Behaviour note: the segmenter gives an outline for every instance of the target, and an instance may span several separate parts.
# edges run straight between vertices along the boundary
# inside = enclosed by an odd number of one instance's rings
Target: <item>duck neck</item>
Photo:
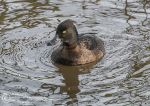
[[[66,48],[68,52],[75,55],[79,55],[80,53],[80,49],[79,45],[75,44],[76,45],[72,45]]]
[[[74,43],[66,46],[66,49],[71,50],[76,49],[77,46],[78,48],[78,46],[77,42]]]

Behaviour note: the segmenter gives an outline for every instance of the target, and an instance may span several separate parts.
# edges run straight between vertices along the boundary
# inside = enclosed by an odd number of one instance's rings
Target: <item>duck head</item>
[[[57,34],[58,36],[61,40],[63,44],[63,46],[67,47],[68,48],[73,48],[77,46],[78,33],[76,28],[74,24],[74,21],[69,19],[67,20],[66,20],[60,23],[57,28],[56,32],[56,36]]]

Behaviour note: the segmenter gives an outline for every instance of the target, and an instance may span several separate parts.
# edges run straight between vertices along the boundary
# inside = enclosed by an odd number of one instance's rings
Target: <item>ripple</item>
[[[0,39],[0,98],[0,105],[12,105],[16,106],[21,105],[42,105],[46,106],[51,105],[101,105],[105,106],[144,105],[148,106],[150,102],[149,79],[150,81],[150,51],[149,47],[150,41],[150,32],[149,28],[150,24],[150,8],[149,1],[131,0],[132,1],[122,0],[107,0],[75,0],[71,1],[65,0],[62,1],[58,0],[53,0],[49,1],[45,0],[35,0],[31,1],[27,0],[2,0],[0,8],[0,32],[1,30]],[[54,49],[56,49],[61,43],[56,39],[55,34],[56,26],[62,21],[69,18],[75,20],[80,34],[86,34],[98,36],[105,42],[106,54],[102,60],[96,64],[86,65],[88,66],[71,67],[52,64],[50,57]]]

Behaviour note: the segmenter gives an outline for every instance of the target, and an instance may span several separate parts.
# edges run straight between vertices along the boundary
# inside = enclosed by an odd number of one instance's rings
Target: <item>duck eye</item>
[[[65,30],[63,31],[62,32],[62,37],[66,37],[66,35],[67,31]]]
[[[62,30],[62,34],[66,34],[67,32],[65,29],[63,32]]]

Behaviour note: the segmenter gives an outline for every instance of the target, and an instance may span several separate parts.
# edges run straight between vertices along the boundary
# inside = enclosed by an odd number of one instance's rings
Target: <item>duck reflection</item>
[[[91,68],[93,68],[91,67],[97,63],[95,62],[96,63],[85,64],[87,65],[75,66],[66,66],[62,65],[54,64],[57,68],[58,66],[58,72],[62,74],[64,79],[65,86],[61,87],[61,93],[66,92],[69,97],[73,99],[77,98],[76,95],[76,94],[80,92],[79,83],[80,85],[79,76],[79,75],[89,73]]]

